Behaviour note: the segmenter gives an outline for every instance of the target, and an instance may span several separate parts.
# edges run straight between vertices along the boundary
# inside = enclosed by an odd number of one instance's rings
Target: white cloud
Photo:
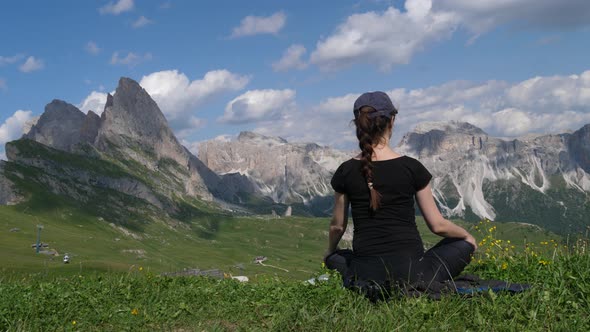
[[[124,12],[131,11],[134,7],[134,1],[132,0],[119,0],[115,2],[110,2],[104,6],[98,9],[101,14],[107,14],[118,15]]]
[[[266,121],[279,119],[286,115],[290,112],[295,110],[295,98],[296,92],[290,89],[278,90],[266,89],[268,90],[251,90],[237,97],[228,103],[225,109],[224,115],[218,121],[228,123],[244,123]]]
[[[537,77],[522,82],[513,86],[507,91],[508,97],[511,103],[516,106],[533,108],[547,112],[559,112],[564,109],[573,110],[590,110],[590,70],[578,75],[563,76]]]
[[[280,60],[272,64],[273,69],[276,71],[284,71],[292,69],[302,69],[306,68],[308,64],[304,61],[302,59],[306,52],[306,49],[303,45],[295,44],[289,47],[284,53]]]
[[[206,125],[206,120],[195,116],[195,111],[212,99],[224,93],[241,90],[248,84],[250,78],[224,70],[216,70],[207,72],[203,78],[191,81],[186,75],[175,70],[169,70],[152,73],[142,77],[139,83],[150,95],[156,102],[178,137],[184,138]],[[103,112],[107,94],[99,91],[92,91],[77,107],[85,112],[91,110],[99,115]],[[102,85],[98,90],[103,91]]]
[[[24,133],[23,131],[27,123],[34,118],[31,111],[25,110],[17,110],[12,116],[5,120],[5,121],[0,127],[0,146],[3,147],[6,142],[20,138]]]
[[[42,69],[44,68],[44,64],[43,60],[35,58],[34,56],[29,56],[26,60],[19,68],[19,70],[25,73],[27,73]]]
[[[239,37],[255,35],[260,34],[276,34],[285,26],[286,20],[286,15],[282,12],[278,12],[266,17],[262,16],[248,16],[242,19],[240,26],[234,28],[231,37]]]
[[[133,22],[132,27],[135,28],[140,28],[148,25],[153,23],[153,21],[149,19],[144,16],[140,16],[137,20]]]
[[[0,66],[8,65],[9,64],[13,64],[21,60],[24,56],[19,54],[17,54],[17,55],[5,57],[6,56],[0,56]]]
[[[120,56],[118,52],[114,52],[111,58],[110,64],[115,65],[126,65],[132,67],[137,65],[142,62],[148,61],[152,59],[151,53],[145,53],[144,55],[140,55],[130,52],[124,57]]]
[[[400,88],[387,91],[399,111],[395,124],[393,142],[397,143],[405,133],[413,129],[417,124],[428,121],[466,121],[478,126],[493,136],[512,137],[525,135],[531,133],[557,133],[578,129],[585,124],[590,123],[590,70],[577,75],[537,77],[514,83],[493,80],[484,82],[455,81],[420,89],[406,89]],[[256,131],[266,135],[279,136],[295,141],[310,141],[345,148],[355,147],[354,125],[349,124],[353,118],[352,105],[361,92],[324,99],[303,111],[293,111],[277,120],[258,123]]]
[[[351,113],[353,107],[354,101],[358,98],[359,94],[348,94],[343,96],[337,97],[333,97],[327,98],[319,103],[319,105],[315,106],[313,109],[318,112],[339,113],[347,112]]]
[[[370,12],[348,16],[346,21],[337,27],[334,34],[318,42],[315,49],[312,53],[310,61],[324,70],[334,70],[357,63],[375,64],[382,70],[389,70],[395,65],[408,63],[413,55],[431,43],[449,38],[458,25],[458,17],[450,12],[435,12],[431,10],[431,0],[407,0],[405,5],[406,11],[402,12],[392,6],[382,13]]]
[[[243,89],[251,81],[249,77],[233,73],[227,70],[215,70],[207,72],[201,79],[191,81],[186,75],[175,70],[170,70],[151,73],[142,77],[139,83],[150,95],[156,102],[166,117],[171,127],[179,138],[190,136],[194,131],[206,126],[206,120],[198,117],[194,114],[200,107],[221,94]],[[92,110],[100,115],[103,111],[106,102],[107,94],[102,92],[92,91],[77,107],[84,111]],[[100,91],[105,89],[101,86]]]
[[[6,80],[1,78],[0,79],[0,90],[6,90],[7,88]]]
[[[188,137],[196,131],[206,126],[207,122],[205,119],[199,118],[194,116],[190,116],[189,118],[183,121],[183,129],[178,129],[175,133],[178,138],[183,139],[187,138]]]
[[[101,50],[95,42],[91,41],[90,41],[86,44],[85,49],[89,54],[95,55],[99,54]]]
[[[104,110],[104,106],[106,103],[107,98],[107,94],[102,92],[92,91],[81,103],[76,106],[85,113],[90,110],[99,115],[101,115]]]
[[[195,110],[196,107],[201,105],[211,98],[226,92],[242,90],[248,83],[250,79],[249,77],[236,74],[226,70],[216,70],[207,72],[202,79],[195,80],[191,81],[186,75],[175,70],[170,70],[151,73],[141,78],[140,84],[152,97],[169,120],[180,118],[184,120],[187,114]]]
[[[319,40],[310,57],[310,62],[318,66],[323,70],[336,70],[360,63],[374,65],[384,72],[395,66],[409,63],[414,55],[437,42],[448,39],[460,28],[466,28],[472,35],[468,42],[472,42],[482,34],[501,25],[520,26],[534,26],[546,30],[586,26],[590,26],[590,1],[582,0],[557,1],[552,0],[421,0],[406,0],[404,4],[405,12],[391,6],[382,12],[372,11],[350,15],[344,22],[337,26],[333,33]]]
[[[535,26],[545,28],[556,28],[560,29],[565,27],[586,26],[590,24],[590,2],[583,0],[556,1],[552,0],[481,0],[477,1],[467,0],[438,0],[433,2],[433,10],[451,11],[457,13],[461,18],[462,24],[475,34],[481,34],[505,23],[521,26]]]

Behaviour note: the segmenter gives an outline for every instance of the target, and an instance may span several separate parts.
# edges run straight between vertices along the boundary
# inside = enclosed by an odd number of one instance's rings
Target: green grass
[[[155,273],[180,270],[186,268],[215,269],[251,277],[274,275],[294,279],[308,278],[317,268],[327,243],[328,218],[303,218],[295,217],[274,219],[268,216],[252,217],[237,217],[203,212],[197,216],[187,216],[183,222],[148,215],[142,220],[140,214],[126,224],[116,222],[88,207],[70,204],[61,197],[49,195],[40,200],[32,199],[20,205],[0,207],[0,264],[2,273],[39,273],[53,275],[88,273],[95,271],[122,272],[140,266]],[[558,242],[562,241],[560,237],[531,226],[513,223],[489,223],[497,226],[497,237],[512,241],[520,251],[524,250],[525,238],[528,243],[553,240]],[[44,224],[41,240],[59,253],[59,257],[35,254],[31,246],[36,240],[36,224]],[[440,238],[429,232],[422,219],[418,217],[418,224],[426,246],[434,245]],[[483,239],[487,234],[474,229],[487,227],[456,221],[472,231],[479,240]],[[255,256],[267,256],[268,263],[278,268],[265,267],[252,262]],[[63,253],[72,254],[72,264],[64,265],[61,260]],[[120,226],[134,234],[126,235]],[[14,228],[19,228],[19,232],[9,232]]]
[[[375,305],[358,295],[341,288],[338,277],[314,286],[304,284],[303,280],[321,274],[320,260],[327,243],[328,218],[304,218],[236,217],[216,212],[202,201],[184,202],[189,206],[181,222],[146,210],[130,218],[134,227],[125,227],[138,237],[127,235],[118,227],[126,224],[113,221],[97,207],[70,201],[62,196],[50,194],[28,182],[29,200],[17,206],[0,206],[0,330],[18,331],[57,330],[104,331],[147,330],[199,331],[206,330],[341,330],[345,331],[490,330],[552,330],[585,331],[590,329],[589,320],[581,313],[588,312],[590,297],[590,260],[587,252],[574,241],[526,224],[489,222],[471,223],[456,221],[471,231],[482,243],[478,255],[467,270],[487,278],[496,278],[533,284],[533,289],[520,295],[488,294],[469,299],[451,296],[435,301],[425,298],[410,299],[400,298]],[[159,272],[178,271],[184,268],[217,269],[229,274],[249,276],[251,282],[242,284],[235,281],[185,277],[161,277]],[[62,264],[62,258],[33,253],[31,245],[36,240],[36,224],[44,224],[41,239],[62,255],[67,252],[73,256],[71,264]],[[422,219],[416,218],[426,246],[432,245],[440,239],[428,231]],[[253,258],[260,255],[268,257],[268,267],[253,263]],[[137,202],[127,202],[125,197],[105,193],[137,208]],[[569,242],[570,252],[563,247]],[[190,206],[201,212],[195,214]]]
[[[275,277],[260,278],[255,282],[243,283],[227,279],[221,280],[190,277],[164,277],[136,268],[124,274],[84,274],[65,277],[24,276],[0,278],[0,330],[17,331],[50,330],[109,331],[132,330],[211,331],[262,330],[286,331],[439,331],[590,331],[590,319],[587,314],[590,307],[590,256],[578,250],[563,251],[546,265],[540,264],[524,252],[513,256],[515,262],[503,270],[498,270],[493,262],[472,266],[471,270],[487,278],[496,278],[532,284],[531,290],[516,295],[485,293],[468,299],[453,294],[436,301],[425,297],[415,298],[394,298],[387,302],[373,304],[360,295],[341,288],[339,278],[334,274],[330,280],[312,286],[299,281]]]

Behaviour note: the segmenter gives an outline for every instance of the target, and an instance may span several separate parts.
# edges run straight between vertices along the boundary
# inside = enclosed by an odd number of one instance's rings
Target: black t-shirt
[[[364,256],[397,255],[421,255],[423,251],[423,245],[416,226],[415,219],[414,199],[416,192],[424,188],[430,181],[432,176],[424,166],[417,160],[407,156],[402,156],[394,159],[379,161],[373,161],[373,186],[381,195],[381,206],[374,212],[370,210],[370,195],[368,186],[361,169],[361,160],[351,159],[341,164],[334,174],[331,183],[334,190],[347,195],[351,205],[352,215],[354,225],[353,248],[355,255]]]

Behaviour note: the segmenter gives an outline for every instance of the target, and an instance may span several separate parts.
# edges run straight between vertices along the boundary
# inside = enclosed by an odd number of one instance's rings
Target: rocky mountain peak
[[[168,158],[174,160],[182,165],[187,165],[189,157],[184,148],[180,145],[169,126],[165,117],[154,100],[138,83],[129,78],[121,78],[114,96],[107,96],[107,102],[102,116],[103,122],[98,132],[97,139],[97,145],[102,150],[108,150],[110,145],[115,145],[122,149],[127,150],[126,154],[136,160],[145,165],[155,166],[154,162],[162,158]],[[155,158],[146,158],[145,154],[157,157]]]
[[[51,147],[62,150],[69,151],[80,142],[80,129],[85,121],[86,115],[73,105],[61,100],[56,99],[46,105],[45,110],[35,125],[32,126],[29,132],[24,135],[24,138],[31,139]]]
[[[488,146],[489,140],[488,134],[481,129],[469,123],[452,121],[450,122],[427,122],[419,124],[413,131],[405,134],[397,148],[403,153],[409,153],[420,157],[429,156],[435,154],[454,152],[464,152],[473,149],[483,150]]]
[[[482,129],[471,124],[466,122],[452,121],[445,122],[441,121],[439,122],[425,122],[418,124],[415,128],[413,132],[423,134],[432,131],[436,130],[443,131],[449,134],[481,135],[488,135]]]
[[[257,133],[249,131],[243,131],[238,135],[237,140],[240,142],[246,143],[250,142],[255,144],[261,142],[261,141],[265,141],[269,143],[282,144],[286,144],[289,142],[288,141],[280,137],[271,137],[267,136]]]
[[[568,147],[573,158],[586,173],[590,173],[590,124],[588,124],[571,134],[568,143]]]

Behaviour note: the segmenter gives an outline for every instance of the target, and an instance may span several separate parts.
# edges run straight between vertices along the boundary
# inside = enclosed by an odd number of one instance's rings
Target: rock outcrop
[[[1,160],[0,161],[0,205],[12,205],[17,204],[23,200],[24,198],[17,190],[14,184],[6,177],[5,170],[6,162]]]
[[[47,105],[44,112],[36,123],[24,137],[54,148],[66,151],[72,151],[73,147],[81,141],[80,134],[81,129],[85,121],[86,115],[73,105],[57,99]]]
[[[235,140],[216,139],[204,142],[198,146],[199,157],[205,165],[238,187],[243,191],[269,197],[276,203],[308,203],[317,197],[331,195],[332,191],[329,183],[333,173],[340,163],[351,157],[350,153],[343,152],[327,147],[323,147],[313,143],[290,143],[281,138],[265,136],[251,132],[241,132]]]
[[[587,126],[571,134],[543,135],[525,137],[509,140],[491,137],[481,129],[467,123],[452,122],[448,123],[431,123],[420,125],[413,132],[406,134],[397,148],[398,152],[418,158],[435,175],[432,184],[436,200],[447,216],[465,217],[467,212],[471,212],[479,217],[492,219],[507,219],[506,213],[519,209],[519,204],[528,204],[521,199],[527,196],[546,199],[545,206],[553,204],[566,214],[567,206],[558,196],[557,190],[576,190],[581,197],[586,196],[590,190],[590,178],[586,169],[590,139]],[[502,212],[498,212],[500,206],[504,207]]]

